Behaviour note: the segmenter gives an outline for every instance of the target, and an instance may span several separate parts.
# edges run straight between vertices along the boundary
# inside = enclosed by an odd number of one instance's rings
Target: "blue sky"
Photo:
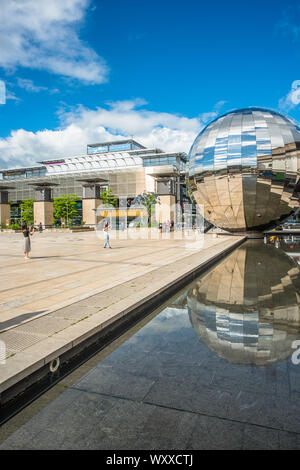
[[[41,8],[39,0],[1,0],[0,31],[0,79],[5,81],[7,92],[6,104],[0,105],[0,167],[32,164],[44,158],[84,153],[87,143],[98,142],[131,135],[146,145],[160,147],[166,150],[189,150],[195,136],[208,121],[231,109],[250,106],[263,106],[279,110],[300,122],[300,1],[240,1],[234,0],[209,2],[198,0],[49,0]]]

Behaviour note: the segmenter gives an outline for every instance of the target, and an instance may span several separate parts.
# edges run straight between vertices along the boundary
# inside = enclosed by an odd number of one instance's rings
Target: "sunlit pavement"
[[[35,233],[32,239],[32,250],[30,254],[31,260],[25,260],[23,254],[23,239],[22,234],[0,233],[0,254],[1,258],[0,281],[0,331],[13,327],[19,324],[71,304],[92,295],[106,290],[172,263],[192,254],[193,243],[185,240],[115,240],[111,237],[110,243],[113,249],[103,248],[104,241],[96,236],[95,232],[81,233],[73,233],[45,232]],[[215,238],[211,235],[205,235],[203,250],[232,238],[226,236]]]

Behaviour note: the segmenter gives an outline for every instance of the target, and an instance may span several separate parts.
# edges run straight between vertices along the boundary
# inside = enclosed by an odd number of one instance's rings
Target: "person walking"
[[[42,233],[43,229],[42,223],[40,221],[39,228],[39,232]]]
[[[22,230],[24,238],[24,258],[26,259],[30,259],[29,257],[29,253],[31,250],[31,245],[30,236],[34,235],[33,234],[33,230],[30,230],[25,222],[22,226]]]
[[[109,241],[109,235],[108,233],[109,227],[108,223],[106,223],[103,229],[105,236],[105,242],[104,247],[105,249],[107,245],[111,250],[111,247]]]

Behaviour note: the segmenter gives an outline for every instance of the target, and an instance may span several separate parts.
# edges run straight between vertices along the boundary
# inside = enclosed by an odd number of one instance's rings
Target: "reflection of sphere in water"
[[[215,225],[228,230],[235,231],[259,229],[291,212],[293,208],[299,206],[298,197],[293,195],[298,179],[297,172],[300,153],[300,127],[288,118],[274,111],[261,108],[248,108],[230,112],[218,118],[212,122],[197,136],[189,153],[189,165],[188,172],[190,188],[197,203],[204,205],[204,215],[207,220]]]
[[[192,325],[200,339],[212,351],[231,362],[239,363],[264,365],[287,359],[293,352],[291,346],[293,341],[300,338],[300,322],[299,299],[300,286],[299,269],[292,260],[281,251],[256,241],[249,241],[228,256],[212,270],[199,278],[189,290],[187,300],[190,318]]]

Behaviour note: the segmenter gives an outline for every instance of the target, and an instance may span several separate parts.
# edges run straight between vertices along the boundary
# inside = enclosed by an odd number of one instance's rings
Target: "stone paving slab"
[[[114,322],[184,277],[241,242],[243,237],[229,237],[215,238],[211,235],[205,235],[202,249],[193,250],[182,240],[116,240],[114,250],[100,251],[99,242],[94,233],[87,233],[79,240],[72,235],[58,238],[51,259],[47,259],[47,275],[45,280],[39,256],[34,257],[29,261],[10,259],[7,250],[1,249],[0,255],[10,263],[11,273],[16,272],[16,289],[10,289],[10,283],[5,284],[5,273],[2,267],[0,274],[4,281],[1,285],[0,294],[9,291],[11,296],[10,302],[6,302],[7,311],[3,307],[0,299],[0,318],[7,318],[2,324],[0,338],[7,346],[6,364],[0,364],[0,393],[39,368]],[[54,235],[49,236],[36,240],[38,254],[49,251]],[[24,306],[7,306],[16,303],[19,299],[22,291],[29,317],[24,319]],[[16,254],[16,239],[10,246],[12,253]],[[82,269],[89,256],[89,269]],[[57,260],[60,256],[62,261],[57,268]],[[62,289],[63,294],[57,294],[57,288]],[[28,292],[29,283],[32,290],[31,296]],[[80,246],[81,252],[73,259]],[[69,298],[63,303],[63,295]],[[67,291],[66,285],[72,286]]]
[[[70,388],[63,393],[22,426],[5,430],[7,435],[0,433],[0,450],[58,449],[62,450],[87,449],[138,450],[160,449],[209,450],[236,450],[240,449],[257,450],[299,449],[300,438],[298,434],[203,414],[164,407],[133,400],[126,399]]]

